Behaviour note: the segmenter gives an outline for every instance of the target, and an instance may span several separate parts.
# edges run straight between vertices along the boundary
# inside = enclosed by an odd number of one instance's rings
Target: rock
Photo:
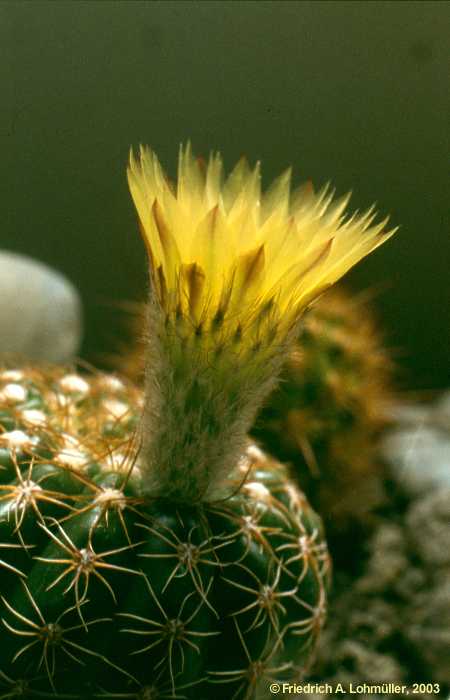
[[[394,498],[390,508],[383,512],[368,544],[367,556],[359,576],[352,580],[347,576],[338,580],[334,596],[331,600],[328,622],[319,649],[318,660],[313,680],[347,684],[393,682],[410,686],[414,683],[439,683],[442,691],[434,697],[446,698],[450,689],[450,488],[427,492],[411,501],[401,511]],[[415,695],[416,700],[427,700],[431,696],[424,693]],[[381,700],[396,696],[387,694],[379,696]]]
[[[396,407],[393,413],[397,421],[397,427],[389,432],[381,443],[381,455],[390,468],[390,474],[401,490],[411,497],[419,496],[425,492],[450,487],[450,392],[446,392],[434,405],[417,407],[411,406]]]
[[[62,275],[46,265],[16,253],[0,251],[0,324],[2,331],[0,338],[0,352],[4,355],[15,355],[38,362],[66,363],[72,360],[79,349],[82,331],[82,313],[80,297],[74,286]]]

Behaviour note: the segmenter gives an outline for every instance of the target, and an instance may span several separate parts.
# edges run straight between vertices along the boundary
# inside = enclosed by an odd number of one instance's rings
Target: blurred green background
[[[244,151],[252,161],[261,159],[266,183],[291,163],[297,180],[311,178],[317,186],[331,179],[340,194],[352,188],[355,209],[377,201],[381,213],[391,213],[393,224],[402,224],[401,232],[354,270],[346,279],[356,291],[370,285],[377,290],[376,307],[403,372],[403,384],[414,389],[434,389],[448,384],[450,336],[449,274],[450,242],[446,222],[449,103],[448,77],[450,3],[440,2],[48,2],[0,2],[0,26],[2,210],[1,248],[27,253],[63,271],[80,288],[86,312],[86,333],[82,356],[94,361],[117,341],[124,318],[113,308],[117,300],[141,298],[145,288],[145,257],[126,184],[125,169],[130,144],[151,143],[173,175],[179,141],[191,138],[197,154],[220,148],[229,167]]]

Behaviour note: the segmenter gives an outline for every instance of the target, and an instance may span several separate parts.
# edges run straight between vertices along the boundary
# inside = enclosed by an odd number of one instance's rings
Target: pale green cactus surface
[[[266,697],[270,681],[302,677],[309,664],[324,617],[329,560],[319,520],[295,486],[287,480],[284,468],[250,444],[238,467],[229,471],[230,495],[192,507],[141,497],[139,460],[135,458],[136,429],[142,409],[141,392],[112,375],[85,376],[55,368],[44,370],[22,368],[0,372],[0,580],[1,602],[0,645],[0,697],[116,697],[221,699]]]

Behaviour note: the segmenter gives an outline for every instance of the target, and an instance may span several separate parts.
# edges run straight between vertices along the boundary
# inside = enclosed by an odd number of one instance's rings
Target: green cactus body
[[[367,304],[355,301],[342,290],[333,290],[321,297],[305,316],[297,344],[289,353],[281,375],[279,385],[262,408],[252,430],[252,436],[275,457],[291,464],[297,480],[319,512],[327,516],[327,531],[346,531],[354,520],[364,520],[380,498],[374,478],[378,471],[378,463],[375,453],[376,438],[386,421],[386,407],[391,399],[391,364]]]
[[[248,443],[248,432],[265,397],[274,387],[285,357],[298,333],[299,318],[310,302],[366,254],[386,240],[385,222],[373,224],[373,210],[349,218],[343,214],[348,197],[334,202],[326,188],[316,194],[302,187],[290,197],[289,174],[285,174],[261,197],[259,169],[241,160],[223,184],[221,156],[213,153],[207,167],[193,157],[189,145],[180,151],[177,188],[172,187],[153,152],[142,148],[138,161],[132,154],[127,176],[148,251],[150,288],[145,325],[145,379],[143,393],[111,376],[83,377],[56,369],[3,372],[0,377],[0,578],[2,609],[0,680],[3,697],[137,697],[146,700],[169,698],[243,700],[266,699],[270,680],[298,679],[307,672],[325,612],[329,562],[320,522],[282,468]]]
[[[134,430],[143,403],[140,393],[111,376],[85,378],[54,369],[46,371],[24,370],[0,374],[0,492],[0,585],[2,601],[0,697],[13,696],[191,698],[250,698],[271,679],[298,677],[307,667],[324,617],[326,580],[329,564],[319,519],[287,478],[282,466],[267,459],[259,450],[250,446],[238,469],[230,470],[229,486],[236,495],[194,507],[141,497],[139,462],[132,463]],[[248,471],[246,486],[238,489]]]

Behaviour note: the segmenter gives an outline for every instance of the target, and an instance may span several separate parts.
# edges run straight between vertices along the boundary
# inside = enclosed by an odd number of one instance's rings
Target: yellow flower
[[[141,147],[139,159],[131,152],[128,173],[130,190],[137,209],[149,255],[153,288],[167,318],[181,320],[194,331],[221,331],[222,339],[250,331],[250,335],[266,336],[271,332],[279,338],[295,326],[301,313],[312,300],[341,277],[357,262],[393,234],[395,230],[385,231],[387,220],[374,224],[376,215],[373,208],[361,214],[347,215],[346,209],[350,194],[336,200],[328,185],[316,193],[306,184],[291,193],[290,170],[282,174],[265,193],[261,193],[259,163],[252,170],[244,158],[239,161],[227,179],[223,179],[223,167],[220,154],[212,153],[207,164],[195,158],[189,144],[180,148],[177,183],[173,187],[165,174],[156,156],[150,149]]]
[[[386,221],[376,224],[374,210],[348,217],[345,211],[349,195],[334,201],[328,186],[316,193],[308,185],[291,192],[289,170],[281,175],[265,193],[261,195],[259,164],[252,169],[242,158],[226,180],[220,155],[212,153],[207,164],[194,158],[189,144],[180,149],[177,184],[172,186],[151,149],[141,148],[138,159],[132,153],[127,176],[149,255],[151,283],[147,317],[145,391],[141,458],[148,468],[144,477],[146,492],[188,503],[216,498],[245,449],[247,434],[263,401],[275,385],[290,344],[296,337],[302,310],[360,259],[383,242],[395,231],[385,231]]]

